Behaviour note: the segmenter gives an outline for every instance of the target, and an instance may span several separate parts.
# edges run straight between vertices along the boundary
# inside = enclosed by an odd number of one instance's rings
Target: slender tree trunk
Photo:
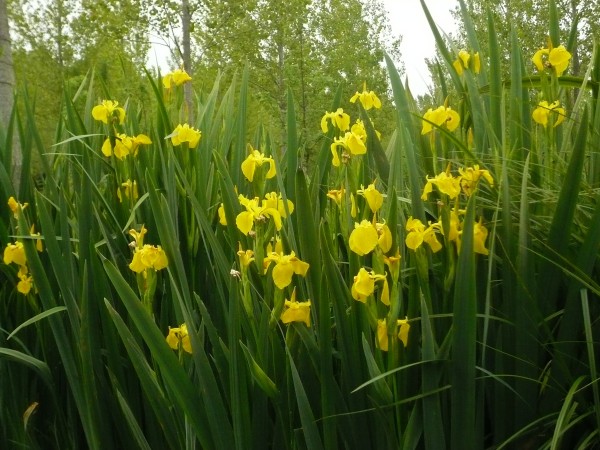
[[[8,21],[7,4],[6,0],[0,0],[0,128],[7,130],[14,103],[14,98],[15,80]],[[22,161],[22,156],[17,133],[14,133],[13,138],[12,161],[13,167],[12,176],[15,189],[17,192],[21,173]]]
[[[182,0],[181,7],[182,31],[182,46],[183,52],[182,56],[184,69],[190,76],[193,76],[191,64],[191,39],[190,34],[191,14],[188,0]],[[194,121],[193,108],[193,95],[191,83],[184,83],[184,98],[188,115],[188,121],[191,125]]]
[[[285,151],[289,150],[286,145],[287,137],[287,99],[285,81],[285,51],[283,39],[283,27],[280,25],[277,31],[278,73],[278,99],[280,114],[280,120],[282,125],[281,132],[281,146]]]

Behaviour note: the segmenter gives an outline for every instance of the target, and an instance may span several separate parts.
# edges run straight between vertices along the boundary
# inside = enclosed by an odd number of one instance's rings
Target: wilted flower
[[[311,326],[311,317],[310,313],[311,301],[309,300],[302,302],[296,301],[296,291],[294,287],[291,297],[291,300],[285,300],[285,308],[280,317],[281,321],[286,324],[293,322],[304,322],[308,328]]]
[[[103,100],[101,104],[95,106],[92,110],[92,115],[95,120],[101,121],[106,124],[109,124],[109,122],[118,121],[120,125],[124,123],[126,114],[124,109],[118,106],[118,102],[109,100]]]
[[[239,257],[240,265],[243,269],[245,269],[249,266],[251,262],[255,260],[253,250],[249,249],[244,251],[242,248],[241,243],[238,243],[238,247],[239,249],[237,253],[238,257]]]
[[[347,131],[350,127],[350,116],[344,112],[342,108],[338,108],[335,112],[326,112],[321,121],[321,128],[323,133],[328,133],[328,121],[329,121],[342,132]]]
[[[164,88],[170,89],[174,86],[172,85],[179,86],[184,83],[192,80],[192,78],[188,75],[186,71],[182,69],[177,69],[172,72],[165,75],[162,80]]]
[[[363,87],[363,92],[360,93],[358,92],[355,93],[350,100],[351,103],[355,103],[358,99],[365,110],[369,110],[374,107],[377,109],[381,108],[381,101],[373,91],[367,91],[366,82],[364,82]]]
[[[272,252],[266,256],[263,262],[265,272],[267,271],[269,266],[273,261],[275,264],[272,274],[275,285],[280,289],[287,287],[291,283],[292,277],[294,273],[303,276],[305,276],[309,268],[309,264],[298,259],[293,251],[288,255]]]
[[[180,325],[180,327],[174,328],[169,327],[169,332],[166,338],[166,341],[170,348],[177,350],[181,348],[188,353],[192,354],[192,349],[190,339],[188,332],[187,326],[185,323]]]
[[[565,108],[560,107],[560,103],[558,100],[550,104],[546,101],[542,101],[539,103],[537,108],[533,111],[532,116],[535,122],[547,128],[550,114],[557,117],[554,122],[553,127],[557,126],[563,122],[565,118]]]
[[[547,68],[553,70],[557,76],[561,76],[568,66],[571,58],[571,54],[566,49],[563,45],[552,48],[550,44],[550,48],[543,48],[535,52],[532,60],[538,71],[542,72]]]
[[[172,133],[167,137],[170,137],[172,142],[172,146],[178,146],[187,141],[189,149],[195,148],[198,144],[200,140],[201,136],[201,132],[185,123],[186,124],[179,124]]]
[[[345,190],[343,187],[338,190],[329,190],[327,194],[327,197],[331,199],[340,207],[344,198]]]
[[[130,199],[134,201],[138,199],[139,195],[138,196],[138,191],[137,182],[128,179],[120,185],[117,191],[117,195],[119,202],[123,202],[123,198]]]
[[[430,108],[423,116],[422,130],[421,134],[424,135],[432,131],[433,129],[432,123],[440,127],[444,126],[450,132],[454,131],[460,124],[460,115],[449,107],[441,106],[434,110]]]

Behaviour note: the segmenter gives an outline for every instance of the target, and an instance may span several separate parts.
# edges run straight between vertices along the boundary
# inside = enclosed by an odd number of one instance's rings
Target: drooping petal
[[[355,224],[355,228],[350,235],[349,240],[349,245],[351,250],[361,256],[369,253],[378,245],[378,234],[376,229],[371,222],[364,220],[359,224]]]
[[[236,220],[236,225],[239,230],[246,236],[252,230],[254,222],[254,217],[252,213],[248,211],[243,211],[237,215]]]

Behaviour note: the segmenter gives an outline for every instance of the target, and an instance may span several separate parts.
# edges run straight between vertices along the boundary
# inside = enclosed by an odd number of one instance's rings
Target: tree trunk
[[[6,0],[0,0],[0,127],[6,131],[8,127],[14,104],[14,95],[15,81],[8,21],[7,4]],[[17,133],[14,133],[13,138],[12,165],[13,163],[12,177],[15,188],[17,192],[21,173],[22,156]]]

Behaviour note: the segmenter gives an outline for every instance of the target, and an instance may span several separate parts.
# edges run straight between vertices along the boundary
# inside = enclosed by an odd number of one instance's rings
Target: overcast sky
[[[411,90],[414,96],[426,93],[431,82],[425,60],[435,54],[435,42],[434,38],[424,14],[419,0],[383,0],[388,12],[394,34],[399,34],[403,36],[401,47],[402,59],[404,63]],[[457,0],[424,0],[434,20],[442,31],[446,33],[454,32],[456,28],[450,12],[457,4]]]

